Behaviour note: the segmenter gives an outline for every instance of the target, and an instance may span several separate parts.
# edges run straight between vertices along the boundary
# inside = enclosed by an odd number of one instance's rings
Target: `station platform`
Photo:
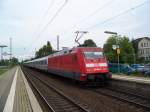
[[[6,73],[1,76],[0,77],[0,86],[3,85],[3,88],[0,87],[0,104],[1,104],[0,108],[0,112],[42,112],[42,110],[38,102],[29,85],[20,67],[18,66],[13,68]]]
[[[118,75],[113,74],[112,77],[112,79],[120,80],[133,82],[146,84],[150,84],[150,78],[146,77],[142,77],[132,76]]]

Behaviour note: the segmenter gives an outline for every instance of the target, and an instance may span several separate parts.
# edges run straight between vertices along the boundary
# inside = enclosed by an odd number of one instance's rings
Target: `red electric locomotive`
[[[64,50],[61,51],[53,54],[46,57],[30,61],[26,62],[25,64],[28,66],[39,69],[45,70],[51,73],[59,75],[80,81],[85,82],[92,81],[97,82],[106,81],[111,78],[111,74],[109,73],[107,60],[103,54],[103,52],[101,48],[93,47],[78,47],[76,48],[75,48]]]

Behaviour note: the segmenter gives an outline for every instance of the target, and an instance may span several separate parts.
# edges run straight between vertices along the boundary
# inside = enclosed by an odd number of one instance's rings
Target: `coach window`
[[[45,64],[47,64],[47,60],[45,60]]]

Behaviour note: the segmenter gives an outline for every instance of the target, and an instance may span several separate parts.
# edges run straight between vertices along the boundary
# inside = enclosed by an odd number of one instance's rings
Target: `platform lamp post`
[[[1,51],[1,60],[3,60],[3,48],[8,47],[5,45],[0,45]]]
[[[120,53],[119,43],[118,42],[118,38],[116,41],[116,45],[112,45],[112,47],[115,51],[116,49],[118,63],[118,73],[120,73],[120,66],[119,65],[120,61],[119,57]],[[105,31],[103,32],[107,34],[112,34],[117,36],[119,34],[117,32]]]

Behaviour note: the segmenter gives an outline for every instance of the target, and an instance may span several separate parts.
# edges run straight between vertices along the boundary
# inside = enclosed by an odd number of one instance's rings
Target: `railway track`
[[[89,100],[90,103],[92,100],[95,101],[93,104],[90,104],[85,106],[80,102],[79,103],[80,99],[77,100],[78,104],[81,106],[82,104],[82,106],[87,109],[82,110],[88,111],[89,110],[86,110],[90,108],[90,112],[91,111],[95,112],[95,107],[93,108],[94,105],[93,105],[95,102],[95,104],[99,101],[101,102],[103,98],[104,97],[101,97],[99,98],[99,94],[102,94],[104,96],[109,96],[103,101],[107,101],[109,104],[106,104],[112,109],[108,110],[110,111],[115,107],[113,107],[111,103],[110,104],[108,98],[109,99],[113,101],[118,102],[118,104],[122,104],[117,106],[120,107],[113,110],[115,110],[115,112],[125,111],[124,110],[128,112],[130,111],[133,110],[137,112],[149,112],[150,108],[150,98],[147,96],[142,95],[144,94],[139,94],[138,90],[137,92],[136,92],[129,89],[122,89],[122,87],[118,86],[117,88],[113,86],[109,86],[106,88],[107,87],[100,88],[96,88],[92,89],[88,87],[87,88],[85,87],[86,91],[87,89],[91,92],[89,96],[87,97],[91,97],[92,95],[93,94],[98,97],[97,99],[93,99],[95,98]],[[38,80],[45,80],[44,84],[45,83],[48,83],[48,86],[51,83],[51,86],[55,88],[56,87],[60,88],[58,87],[54,80],[53,84],[50,80],[46,80],[49,78],[47,77],[44,78],[43,75],[41,78],[41,74],[37,72],[33,72],[32,70],[27,70],[29,72],[30,76],[33,76],[34,76],[33,79],[32,83],[35,79],[36,80],[35,83],[36,83],[41,81]],[[102,111],[104,111],[103,110],[107,112],[107,108],[106,108],[102,106],[106,106],[104,105],[100,106],[99,103],[97,106],[99,107],[103,107]],[[59,110],[57,111],[65,112],[65,110],[61,109],[62,107],[59,106],[59,104],[56,108],[57,110],[57,107],[61,110]],[[68,112],[73,111],[73,112],[76,110],[71,109],[70,111],[69,109],[67,110]],[[67,86],[67,90],[73,91],[70,87],[70,90]],[[54,110],[56,111],[55,108],[55,106],[51,105]],[[76,112],[81,111],[77,109]],[[99,108],[97,112],[101,111],[100,110]],[[123,107],[123,110],[119,108]],[[66,89],[64,93],[66,94]],[[100,100],[97,101],[98,98],[99,99]],[[31,80],[32,78],[32,77],[31,78],[29,77]],[[43,93],[44,89],[43,92],[41,89],[42,93]],[[45,91],[44,95],[46,93]],[[83,98],[85,96],[84,94]],[[89,106],[92,105],[91,107]],[[26,69],[24,70],[26,71]],[[87,94],[86,92],[85,94]],[[61,89],[61,86],[60,87]],[[82,97],[81,98],[82,100]],[[117,100],[119,101],[116,101]],[[49,105],[49,102],[48,103]],[[130,109],[131,107],[131,110]]]
[[[46,103],[49,108],[52,112],[72,112],[70,111],[77,112],[88,112],[90,111],[86,109],[75,102],[69,97],[67,96],[63,93],[53,86],[49,84],[47,84],[44,80],[43,81],[40,77],[36,76],[30,72],[26,71],[24,71],[25,74],[27,78],[31,84],[35,89],[41,97]]]
[[[146,95],[139,93],[140,92],[136,90],[132,90],[128,88],[125,88],[121,86],[119,87],[110,87],[107,89],[111,90],[122,93],[132,95],[142,99],[150,101],[150,97]],[[122,90],[122,88],[123,88],[123,89]]]
[[[136,94],[129,92],[119,89],[118,89],[111,87],[106,87],[108,88],[104,88],[92,90],[96,93],[101,94],[107,96],[112,97],[116,99],[120,100],[126,103],[129,103],[136,106],[140,108],[142,108],[147,111],[149,112],[150,108],[150,99],[138,94]]]

